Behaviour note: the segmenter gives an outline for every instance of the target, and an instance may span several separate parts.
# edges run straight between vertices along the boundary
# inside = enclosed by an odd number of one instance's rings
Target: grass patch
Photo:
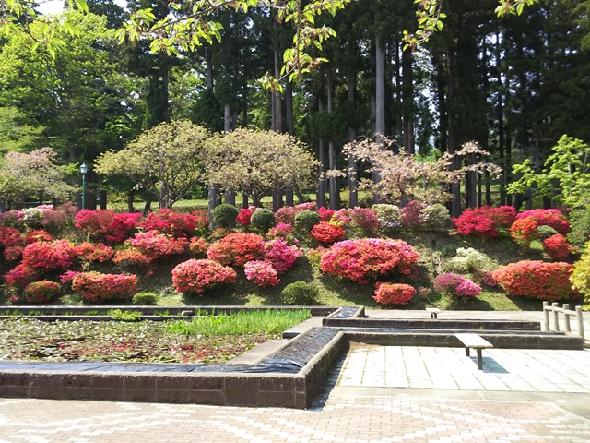
[[[310,310],[291,310],[287,311],[265,310],[260,311],[240,312],[229,315],[202,315],[198,312],[191,322],[178,321],[170,323],[168,327],[169,332],[186,335],[216,336],[221,335],[240,335],[258,333],[263,333],[271,335],[280,333],[310,317]]]

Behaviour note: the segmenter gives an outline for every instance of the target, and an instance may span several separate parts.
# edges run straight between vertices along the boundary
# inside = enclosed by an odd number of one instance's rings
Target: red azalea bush
[[[215,261],[207,259],[191,259],[176,266],[172,271],[172,282],[174,287],[177,292],[188,294],[200,294],[218,285],[231,283],[235,281],[237,277],[236,273],[232,268],[223,266]]]
[[[196,256],[206,256],[208,247],[209,246],[207,242],[204,238],[200,237],[193,237],[190,241],[188,247],[190,253]]]
[[[559,209],[536,209],[534,210],[527,210],[520,213],[516,216],[516,220],[531,218],[535,220],[538,226],[549,226],[559,233],[564,234],[569,233],[570,225],[567,219]]]
[[[378,283],[376,290],[372,298],[378,303],[384,305],[394,305],[398,306],[405,305],[413,298],[416,293],[416,289],[407,284],[399,283]]]
[[[327,222],[331,220],[336,211],[331,209],[327,209],[323,207],[320,207],[318,211],[318,215],[319,215],[321,220]]]
[[[527,246],[536,238],[538,225],[535,219],[531,217],[528,217],[515,220],[510,228],[510,232],[511,236],[516,243],[522,246]]]
[[[359,283],[365,283],[369,280],[387,275],[395,271],[405,275],[410,275],[417,264],[420,255],[409,245],[405,242],[400,240],[369,239],[343,241],[335,244],[322,255],[320,266],[323,272],[341,277]]]
[[[182,237],[176,238],[170,237],[155,230],[145,232],[139,232],[133,238],[129,240],[129,244],[136,248],[141,252],[155,259],[163,257],[183,254],[188,243],[186,239]]]
[[[113,222],[114,212],[110,210],[88,210],[84,209],[77,212],[75,218],[75,227],[90,235],[97,235],[106,233]]]
[[[112,248],[108,246],[101,243],[96,244],[85,242],[74,246],[74,249],[77,257],[83,262],[99,262],[103,263],[108,261],[112,258],[114,253]]]
[[[543,243],[545,250],[550,257],[554,259],[562,259],[566,258],[570,255],[571,251],[571,247],[568,243],[566,238],[561,234],[554,234],[543,241]]]
[[[75,248],[71,243],[65,240],[58,240],[50,243],[46,242],[39,242],[28,245],[24,248],[22,263],[25,266],[35,270],[65,270],[71,267],[77,255]]]
[[[265,246],[265,255],[264,259],[272,265],[277,272],[282,273],[290,269],[301,255],[301,252],[297,246],[292,246],[282,239],[278,239],[267,242]]]
[[[243,267],[246,262],[250,261],[259,260],[264,258],[265,250],[264,240],[260,235],[248,233],[231,233],[216,243],[210,245],[207,251],[207,257],[225,266]]]
[[[499,233],[494,224],[491,218],[477,209],[468,209],[462,213],[459,217],[452,220],[455,228],[458,233],[464,235],[472,235],[480,237],[491,237],[489,238],[497,237]]]
[[[191,213],[187,213],[177,212],[170,209],[162,209],[158,211],[150,213],[147,218],[138,225],[146,231],[156,231],[177,237],[190,237],[194,235],[195,231],[202,222],[201,217]]]
[[[572,271],[572,265],[564,262],[546,262],[534,260],[524,260],[501,267],[492,273],[494,279],[508,294],[522,296],[547,301],[556,301],[569,299],[573,292],[570,278]]]
[[[254,208],[241,208],[236,218],[237,223],[238,223],[243,226],[247,226],[250,225],[252,216],[254,212]]]
[[[329,245],[334,243],[345,238],[346,234],[345,230],[342,226],[323,221],[313,226],[311,233],[312,237],[319,243],[323,245]]]
[[[16,228],[0,226],[0,246],[5,248],[13,246],[22,246],[25,242],[19,231]]]
[[[348,215],[350,218],[352,223],[360,228],[365,234],[371,235],[375,233],[380,227],[380,223],[378,218],[374,210],[369,208],[354,208],[348,210]]]
[[[22,256],[22,255],[24,248],[23,246],[10,246],[5,248],[3,252],[3,256],[6,261],[15,261],[19,260]]]
[[[37,278],[37,272],[33,269],[21,263],[21,264],[10,270],[3,276],[7,285],[12,287],[23,288],[30,282]]]
[[[133,235],[137,229],[138,223],[142,216],[142,214],[137,212],[128,212],[124,213],[116,213],[114,214],[110,225],[105,233],[105,239],[107,242],[115,244],[124,242],[125,240]]]
[[[491,207],[486,206],[476,209],[467,209],[457,218],[453,220],[454,225],[457,232],[463,235],[474,235],[480,237],[497,237],[499,234],[499,230],[504,230],[509,228],[513,222],[516,216],[516,211],[513,207],[509,206]]]
[[[39,304],[46,304],[58,298],[60,293],[61,288],[60,284],[56,283],[57,282],[42,280],[44,281],[35,281],[28,284],[24,289],[22,293],[12,298],[11,301],[16,303]]]
[[[244,272],[247,280],[252,282],[261,287],[275,286],[279,284],[279,280],[277,271],[269,262],[262,260],[256,260],[245,263],[244,268]]]
[[[78,273],[72,280],[72,288],[75,292],[79,293],[83,301],[93,303],[100,303],[116,301],[130,301],[137,290],[137,278],[135,275],[123,274],[103,274],[95,271]]]
[[[145,254],[137,249],[138,248],[127,248],[116,251],[112,260],[115,265],[120,266],[124,268],[130,268],[147,267],[153,262],[154,258],[150,256]]]
[[[43,230],[34,230],[28,231],[25,235],[25,244],[29,244],[37,242],[50,242],[54,240],[53,236],[47,232]]]
[[[92,237],[103,239],[110,243],[120,243],[133,234],[137,228],[139,219],[141,218],[141,213],[131,212],[133,213],[118,213],[108,210],[81,210],[76,214],[75,221],[75,226]]]

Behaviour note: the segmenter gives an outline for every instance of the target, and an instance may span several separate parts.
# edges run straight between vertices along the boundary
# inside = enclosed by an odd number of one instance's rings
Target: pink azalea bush
[[[462,297],[475,297],[481,293],[481,287],[474,282],[458,274],[450,272],[446,272],[437,276],[434,281],[434,288],[437,292]]]
[[[175,238],[163,234],[155,230],[145,232],[138,232],[133,239],[129,240],[129,244],[141,252],[155,259],[163,257],[167,257],[175,255],[179,255],[183,254],[188,243],[187,239],[183,237]]]
[[[289,245],[287,242],[280,238],[275,240],[270,241],[265,244],[264,260],[271,264],[277,272],[282,273],[290,270],[301,255],[300,249],[296,246]]]
[[[279,284],[279,280],[277,271],[270,262],[263,260],[256,260],[245,263],[244,268],[244,272],[247,280],[252,282],[261,287],[275,286]]]
[[[176,291],[185,294],[200,294],[219,285],[231,283],[235,282],[237,276],[236,272],[232,268],[224,266],[215,261],[208,259],[191,259],[176,266],[172,271],[172,283]]]

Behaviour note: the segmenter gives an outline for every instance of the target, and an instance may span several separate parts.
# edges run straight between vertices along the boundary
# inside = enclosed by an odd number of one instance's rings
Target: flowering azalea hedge
[[[359,283],[366,283],[370,280],[379,278],[395,272],[408,276],[414,270],[420,255],[409,245],[405,242],[400,240],[368,239],[360,240],[350,240],[337,243],[328,249],[321,259],[321,270],[326,273],[341,277]]]
[[[279,284],[279,280],[277,271],[272,264],[264,260],[256,260],[247,262],[244,266],[244,272],[247,280],[251,281],[260,287],[275,286]]]
[[[551,263],[535,260],[524,260],[499,268],[492,273],[494,279],[508,294],[527,297],[547,301],[556,301],[569,299],[573,293],[570,279],[572,272],[572,265],[564,262],[555,262]]]
[[[224,284],[231,283],[236,280],[237,274],[232,268],[224,266],[215,261],[207,259],[191,259],[176,266],[172,271],[172,282],[174,287],[177,292],[188,294],[200,294],[219,285]]]
[[[102,303],[116,301],[120,301],[129,302],[137,291],[137,278],[135,275],[123,274],[104,274],[95,271],[78,273],[72,280],[72,289],[80,294],[83,301],[91,303]]]
[[[457,218],[453,219],[454,226],[457,232],[463,235],[473,235],[479,237],[486,237],[490,238],[497,237],[501,230],[509,228],[513,222],[517,214],[515,209],[510,206],[503,206],[499,207],[483,207],[475,209],[467,209]]]
[[[407,284],[399,283],[378,283],[374,294],[373,298],[378,304],[400,306],[405,305],[413,298],[416,293],[416,289]]]
[[[243,267],[246,262],[264,258],[265,250],[264,240],[262,236],[256,234],[246,233],[231,233],[216,243],[210,245],[207,251],[207,257],[212,260],[216,261],[225,266]]]

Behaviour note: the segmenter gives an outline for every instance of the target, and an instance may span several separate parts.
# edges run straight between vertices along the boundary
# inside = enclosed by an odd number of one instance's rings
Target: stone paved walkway
[[[476,356],[467,357],[463,348],[383,346],[351,343],[349,354],[342,364],[342,369],[337,386],[352,387],[434,388],[436,389],[501,390],[548,392],[575,392],[590,393],[590,351],[521,350],[511,349],[501,349],[483,350],[483,371],[477,371]]]
[[[319,397],[316,406],[308,411],[273,408],[250,408],[144,403],[33,400],[0,399],[0,443],[127,442],[155,443],[170,442],[295,442],[412,442],[448,443],[453,442],[557,442],[586,443],[590,441],[589,351],[546,351],[526,351],[490,350],[490,360],[483,362],[489,369],[479,375],[473,362],[460,349],[379,347],[352,343],[350,354],[337,365],[328,381],[325,394]],[[403,367],[410,387],[419,381],[430,380],[435,389],[393,388]],[[535,381],[552,379],[551,387]],[[567,359],[569,367],[561,367]]]
[[[217,407],[213,406],[161,404],[32,400],[0,400],[0,442],[143,442],[287,442],[567,442],[580,443],[590,441],[590,420],[565,410],[555,402],[492,401],[415,397],[410,394],[373,393],[369,396],[350,395],[336,388],[324,407],[308,411],[277,409]]]

